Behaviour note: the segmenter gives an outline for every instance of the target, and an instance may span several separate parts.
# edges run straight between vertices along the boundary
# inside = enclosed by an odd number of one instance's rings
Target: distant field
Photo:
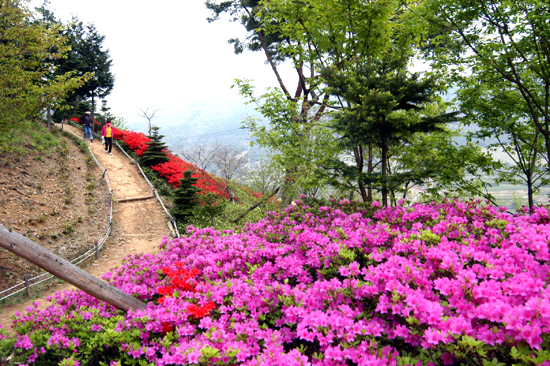
[[[499,185],[496,184],[493,179],[488,178],[487,181],[493,186],[488,190],[496,199],[499,205],[508,207],[510,209],[515,210],[517,205],[527,205],[528,201],[527,190],[525,186],[519,185],[515,186],[511,184],[503,183]],[[534,199],[536,204],[549,204],[550,187],[544,187]]]
[[[516,204],[523,205],[528,205],[527,187],[523,185],[515,185],[504,183],[497,185],[492,178],[487,177],[486,181],[493,185],[489,191],[497,200],[500,205],[507,206],[509,209],[516,210]],[[550,195],[550,187],[543,187],[534,199],[536,204],[548,204]],[[496,151],[492,151],[492,157],[507,164],[513,165],[514,161],[505,153],[500,148]]]

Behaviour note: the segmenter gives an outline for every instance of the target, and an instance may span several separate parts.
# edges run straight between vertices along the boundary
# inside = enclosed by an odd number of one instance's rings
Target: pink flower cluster
[[[523,347],[534,355],[550,341],[549,251],[550,221],[547,207],[538,207],[530,214],[510,215],[503,209],[472,202],[455,201],[391,208],[374,205],[364,212],[346,212],[346,201],[332,207],[309,208],[299,203],[280,213],[273,212],[257,224],[248,224],[237,232],[189,228],[188,237],[171,240],[164,238],[160,253],[129,256],[121,266],[105,276],[112,284],[148,302],[147,309],[128,312],[113,329],[117,332],[134,331],[138,336],[134,343],[120,343],[120,349],[135,359],[143,359],[161,366],[205,363],[263,365],[410,365],[459,364],[466,357],[479,361],[496,359],[506,364],[511,363],[510,348]],[[43,311],[34,310],[18,319],[16,329],[26,334],[18,334],[16,346],[30,351],[43,345],[33,341],[32,332],[50,329],[47,345],[68,345],[79,351],[70,329],[59,330],[55,325],[68,310],[69,316],[82,317],[91,310],[90,329],[98,330],[98,317],[112,318],[118,315],[114,309],[80,292],[56,294],[56,304]],[[193,289],[158,302],[158,289],[168,284],[160,269],[167,266],[174,268],[176,263],[199,270]],[[200,319],[187,316],[191,306],[217,305],[210,314]],[[463,342],[469,337],[492,348],[487,356]],[[431,362],[421,357],[431,351]]]

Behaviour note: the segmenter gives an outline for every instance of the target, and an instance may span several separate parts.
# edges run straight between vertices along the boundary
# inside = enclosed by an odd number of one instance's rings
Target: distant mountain
[[[160,127],[160,134],[165,136],[163,140],[173,152],[177,153],[186,148],[208,140],[212,142],[224,142],[240,148],[244,151],[248,149],[248,130],[242,127],[242,121],[250,117],[261,118],[252,105],[245,105],[243,99],[239,97],[222,99],[213,98],[209,100],[184,104],[178,108],[167,111],[159,110],[153,120],[153,125]],[[148,134],[148,123],[144,118],[141,122],[128,124],[128,129]],[[257,146],[252,146],[252,160],[256,161],[263,154]]]
[[[246,128],[241,129],[243,120],[251,116],[259,117],[251,105],[245,105],[242,99],[235,98],[222,100],[213,99],[200,102],[191,102],[174,109],[167,111],[159,110],[153,120],[153,124],[161,128],[159,132],[165,136],[165,140],[169,146],[175,147],[204,139],[215,141],[227,141],[237,145],[248,146],[248,136]],[[137,131],[147,133],[148,125],[144,118],[142,122],[129,124],[127,128]]]

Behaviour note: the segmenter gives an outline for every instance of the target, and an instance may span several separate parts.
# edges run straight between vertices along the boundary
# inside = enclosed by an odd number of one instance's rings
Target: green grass
[[[4,130],[0,135],[0,157],[5,156],[26,156],[30,150],[49,155],[52,150],[62,147],[62,141],[58,137],[58,132],[55,128],[50,132],[44,126],[37,122],[23,122],[14,125],[9,129]]]

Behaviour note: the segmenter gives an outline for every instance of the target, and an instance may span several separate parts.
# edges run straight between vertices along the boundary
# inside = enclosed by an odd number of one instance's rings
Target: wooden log
[[[59,257],[27,238],[15,232],[12,232],[0,224],[0,247],[5,249],[27,260],[59,278],[71,284],[92,296],[109,304],[119,309],[126,311],[130,309],[144,309],[146,304],[121,290],[101,280]]]
[[[156,197],[153,195],[148,195],[150,196],[133,197],[127,198],[122,198],[114,200],[117,202],[123,202],[139,200],[144,200]]]

